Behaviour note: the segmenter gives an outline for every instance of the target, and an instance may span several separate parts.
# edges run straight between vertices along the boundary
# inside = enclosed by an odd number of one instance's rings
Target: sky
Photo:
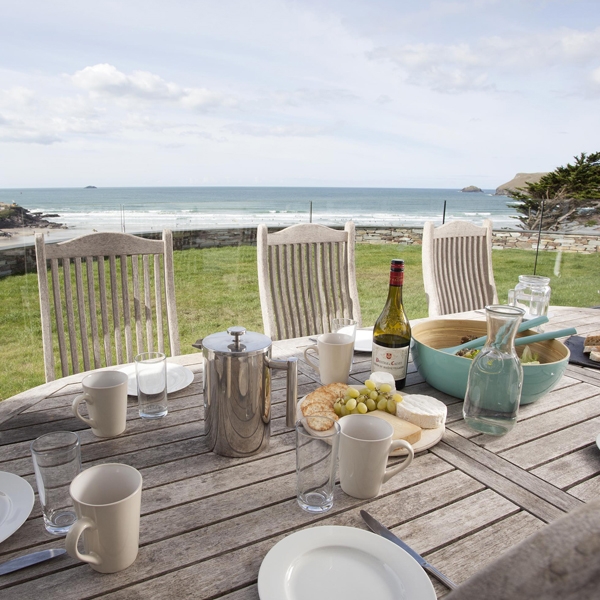
[[[520,172],[550,171],[582,152],[600,151],[600,3],[596,0],[153,0],[0,0],[0,188],[162,186],[302,186],[460,188],[470,185],[492,190]]]

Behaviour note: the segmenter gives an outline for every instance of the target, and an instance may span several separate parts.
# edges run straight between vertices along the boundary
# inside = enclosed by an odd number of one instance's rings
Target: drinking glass
[[[518,284],[512,289],[508,291],[508,303],[526,311],[523,318],[526,320],[547,314],[551,295],[550,278],[541,276],[531,275],[520,275]],[[541,333],[544,329],[540,326],[535,329]]]
[[[150,419],[160,418],[166,416],[168,412],[167,395],[167,380],[166,357],[164,353],[156,352],[139,353],[135,358],[139,410],[140,417]]]
[[[297,483],[297,502],[302,509],[311,513],[324,513],[332,508],[340,430],[339,424],[332,417],[317,415],[301,418],[296,425],[296,461]]]
[[[478,432],[501,436],[509,432],[516,422],[523,381],[523,370],[514,346],[515,335],[524,313],[523,309],[511,306],[499,305],[486,306],[488,338],[485,346],[474,359],[470,367],[463,409],[463,416],[466,423],[470,428]]]
[[[81,469],[80,441],[77,434],[70,432],[52,432],[44,435],[31,442],[31,448],[33,463],[39,498],[42,509],[45,528],[50,533],[54,535],[65,535],[76,520],[75,510],[69,492],[69,487],[73,479],[77,476]]]

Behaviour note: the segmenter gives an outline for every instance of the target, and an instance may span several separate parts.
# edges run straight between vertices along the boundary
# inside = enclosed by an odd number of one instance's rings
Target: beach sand
[[[10,233],[10,236],[0,236],[0,249],[16,248],[17,247],[34,245],[35,241],[34,237],[36,233],[44,233],[47,242],[55,242],[70,239],[88,233],[92,233],[93,230],[52,228],[44,227],[25,227],[19,228],[2,229],[6,233]]]

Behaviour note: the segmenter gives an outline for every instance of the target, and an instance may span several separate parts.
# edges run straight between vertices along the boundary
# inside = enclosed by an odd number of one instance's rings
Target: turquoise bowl
[[[466,335],[482,336],[486,334],[487,326],[485,321],[479,321],[452,319],[429,319],[412,327],[411,351],[414,362],[419,372],[429,385],[447,394],[461,399],[465,397],[469,370],[472,360],[445,353],[437,349],[459,345],[462,337]],[[520,404],[524,405],[534,402],[552,390],[562,377],[567,366],[570,354],[569,349],[557,339],[530,344],[532,352],[538,354],[543,364],[537,365],[523,365],[523,385]],[[533,335],[538,332],[527,330],[517,336]],[[521,346],[516,349],[520,355],[525,346]]]

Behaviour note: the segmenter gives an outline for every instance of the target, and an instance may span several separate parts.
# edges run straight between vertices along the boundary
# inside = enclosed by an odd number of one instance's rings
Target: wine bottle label
[[[381,346],[374,342],[372,343],[372,371],[384,371],[392,374],[395,380],[403,379],[406,377],[408,360],[409,346],[398,348],[392,348]]]

